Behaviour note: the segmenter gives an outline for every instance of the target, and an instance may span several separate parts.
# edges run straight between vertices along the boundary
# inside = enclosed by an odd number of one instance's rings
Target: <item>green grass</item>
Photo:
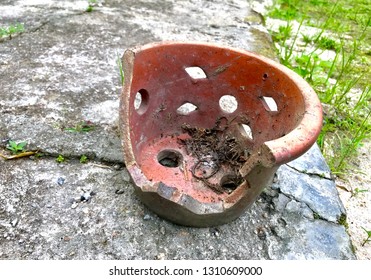
[[[118,53],[116,54],[117,58],[117,65],[119,69],[119,72],[121,85],[125,84],[124,83],[125,78],[124,75],[123,67],[121,58]]]
[[[362,145],[363,141],[370,138],[371,124],[370,119],[371,81],[371,6],[369,0],[356,0],[352,1],[340,0],[276,0],[274,6],[268,11],[267,18],[281,19],[282,23],[278,28],[268,27],[271,33],[282,63],[299,74],[310,83],[317,93],[324,107],[324,123],[322,131],[318,139],[318,143],[333,173],[340,175],[347,171],[349,159],[357,154],[357,149]]]
[[[367,242],[371,242],[371,230],[366,230],[366,229],[362,227],[362,228],[365,232],[367,235],[367,236],[364,240],[362,244],[363,247]]]
[[[69,127],[65,128],[66,131],[80,133],[85,132],[89,132],[95,130],[96,126],[95,124],[90,121],[84,121],[77,123],[75,126],[71,127]]]
[[[24,27],[23,23],[15,23],[17,24],[6,26],[8,27],[0,27],[0,39],[1,37],[12,36],[14,34],[20,33],[24,31]]]

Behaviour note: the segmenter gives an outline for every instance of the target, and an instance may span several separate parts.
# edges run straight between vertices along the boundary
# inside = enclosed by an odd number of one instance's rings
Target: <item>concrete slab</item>
[[[176,0],[149,1],[98,1],[92,12],[86,12],[87,1],[30,0],[26,1],[2,1],[0,8],[0,26],[23,22],[26,30],[21,34],[0,39],[0,152],[5,153],[6,140],[28,141],[27,149],[40,152],[42,156],[7,161],[0,159],[0,259],[351,259],[355,258],[343,222],[345,213],[328,168],[316,145],[304,156],[280,168],[274,184],[267,188],[250,210],[232,223],[212,228],[190,228],[178,226],[159,218],[142,205],[135,195],[123,163],[118,128],[118,103],[121,86],[117,60],[128,47],[163,40],[199,40],[220,43],[257,52],[274,59],[274,50],[259,15],[249,9],[249,2],[241,0],[227,1]],[[92,125],[92,130],[84,133],[80,129],[84,122]],[[81,164],[79,158],[85,154],[89,160],[87,164]],[[62,163],[56,162],[58,154],[68,159]]]

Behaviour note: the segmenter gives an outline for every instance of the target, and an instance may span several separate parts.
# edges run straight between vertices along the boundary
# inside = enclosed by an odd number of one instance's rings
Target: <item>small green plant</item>
[[[88,0],[88,6],[86,10],[86,12],[92,12],[97,1],[98,0]]]
[[[80,158],[80,163],[84,164],[88,162],[88,157],[86,155],[82,155]]]
[[[339,48],[339,47],[335,40],[332,39],[328,37],[324,36],[322,36],[315,42],[318,44],[319,48],[329,50],[338,50]]]
[[[316,219],[320,219],[321,217],[320,216],[317,212],[313,212],[313,218]]]
[[[367,192],[370,190],[364,189],[355,188],[352,192],[352,197],[354,197],[361,193]]]
[[[341,226],[342,224],[347,230],[349,227],[349,225],[347,221],[346,216],[345,214],[341,214],[340,219],[339,217],[338,222]]]
[[[14,154],[19,154],[17,153],[24,152],[25,150],[25,148],[27,144],[27,142],[25,141],[17,143],[15,141],[9,140],[8,145],[5,147],[9,150]]]
[[[121,84],[122,86],[124,83],[124,73],[122,63],[121,58],[117,53],[117,66],[118,64],[120,78]]]
[[[80,122],[73,127],[71,127],[65,128],[66,131],[73,132],[79,132],[77,133],[85,132],[89,132],[94,130],[96,126],[95,125],[95,124],[90,121],[84,121]]]
[[[56,161],[57,163],[61,163],[65,162],[65,159],[63,155],[58,155],[57,159],[56,157]]]
[[[365,232],[366,232],[367,236],[363,242],[362,245],[363,247],[366,243],[371,241],[371,230],[366,230],[365,228],[361,227]]]
[[[0,27],[0,37],[6,36],[10,36],[14,34],[23,32],[24,30],[24,25],[21,23],[16,23],[18,24],[7,26],[9,27]]]
[[[313,37],[309,35],[307,35],[303,33],[304,34],[300,34],[302,35],[302,39],[305,44],[307,45],[313,42]]]

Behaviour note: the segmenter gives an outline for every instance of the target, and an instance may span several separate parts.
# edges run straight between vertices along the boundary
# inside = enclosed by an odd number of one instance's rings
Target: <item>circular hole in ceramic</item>
[[[134,101],[134,108],[137,112],[139,114],[144,114],[148,107],[149,96],[148,91],[144,89],[140,89],[136,94]]]
[[[243,178],[234,174],[228,174],[224,176],[223,176],[220,182],[220,186],[228,193],[232,193],[243,181]]]
[[[178,152],[174,150],[164,150],[160,152],[157,157],[158,162],[163,166],[167,167],[172,168],[178,167],[182,163],[183,159],[182,155]]]
[[[232,113],[236,111],[238,107],[238,103],[236,98],[234,96],[230,95],[225,95],[221,97],[219,101],[219,105],[222,110],[227,113]]]

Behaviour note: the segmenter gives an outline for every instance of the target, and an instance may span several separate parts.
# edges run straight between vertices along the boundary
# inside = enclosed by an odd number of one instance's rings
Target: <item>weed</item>
[[[292,31],[292,27],[289,22],[286,23],[288,24],[279,26],[278,33],[275,38],[278,41],[285,41],[291,37]]]
[[[313,218],[316,219],[320,219],[321,217],[317,212],[313,212]]]
[[[56,162],[61,163],[65,162],[66,159],[65,159],[63,155],[58,155],[57,159],[56,157]]]
[[[95,5],[97,2],[97,0],[88,0],[88,6],[86,10],[86,12],[92,12],[94,9]]]
[[[332,39],[325,36],[321,36],[316,42],[320,48],[330,50],[338,50],[339,48],[339,47],[335,40]]]
[[[360,147],[362,140],[369,137],[370,131],[366,125],[365,123],[368,121],[371,111],[370,111],[367,116],[364,120],[362,124],[358,126],[351,126],[350,130],[355,130],[356,127],[357,131],[352,131],[350,138],[345,138],[345,145],[341,145],[340,154],[338,162],[337,161],[336,168],[339,170],[343,170],[346,166],[345,167],[346,163],[345,160],[354,154],[358,147]]]
[[[7,26],[9,27],[0,27],[0,37],[7,36],[12,36],[13,34],[20,33],[24,31],[24,27],[23,23],[16,23],[18,24]]]
[[[370,10],[364,1],[358,0],[351,3],[344,0],[337,0],[333,2],[321,0],[300,1],[296,0],[277,0],[268,15],[270,17],[285,20],[285,24],[280,26],[277,31],[271,30],[282,64],[292,69],[309,82],[317,93],[322,103],[328,105],[331,109],[324,112],[324,125],[317,141],[333,173],[341,175],[347,168],[349,158],[354,156],[364,140],[369,138],[371,129],[369,100],[371,100],[371,87],[369,86],[371,57],[367,55],[370,36],[369,28],[371,24]],[[301,30],[303,25],[317,28],[315,35],[306,33],[308,29]],[[301,41],[305,43],[304,51]]]
[[[73,127],[71,127],[65,128],[66,131],[73,132],[81,133],[82,132],[89,132],[94,130],[96,126],[90,121],[83,121],[77,124]]]
[[[307,45],[313,42],[313,37],[309,35],[307,35],[303,33],[301,34],[303,42]]]
[[[364,240],[362,244],[363,247],[366,243],[366,242],[370,242],[371,240],[371,230],[366,230],[365,228],[361,227],[365,232],[366,232],[367,236]]]
[[[88,162],[88,157],[86,155],[82,155],[80,158],[80,163],[84,164]]]
[[[27,144],[27,142],[25,141],[17,143],[15,141],[9,140],[8,145],[5,147],[9,150],[14,154],[19,154],[17,153],[24,152],[25,150],[25,148]]]
[[[338,222],[341,226],[342,224],[347,230],[349,227],[349,225],[347,221],[346,216],[345,214],[341,214],[340,219],[339,217]]]
[[[121,85],[125,84],[124,83],[124,79],[125,80],[123,68],[122,63],[121,57],[117,54],[117,63],[119,70]]]
[[[352,197],[354,197],[359,194],[362,193],[370,191],[366,189],[362,189],[356,188],[353,190],[352,191]]]

